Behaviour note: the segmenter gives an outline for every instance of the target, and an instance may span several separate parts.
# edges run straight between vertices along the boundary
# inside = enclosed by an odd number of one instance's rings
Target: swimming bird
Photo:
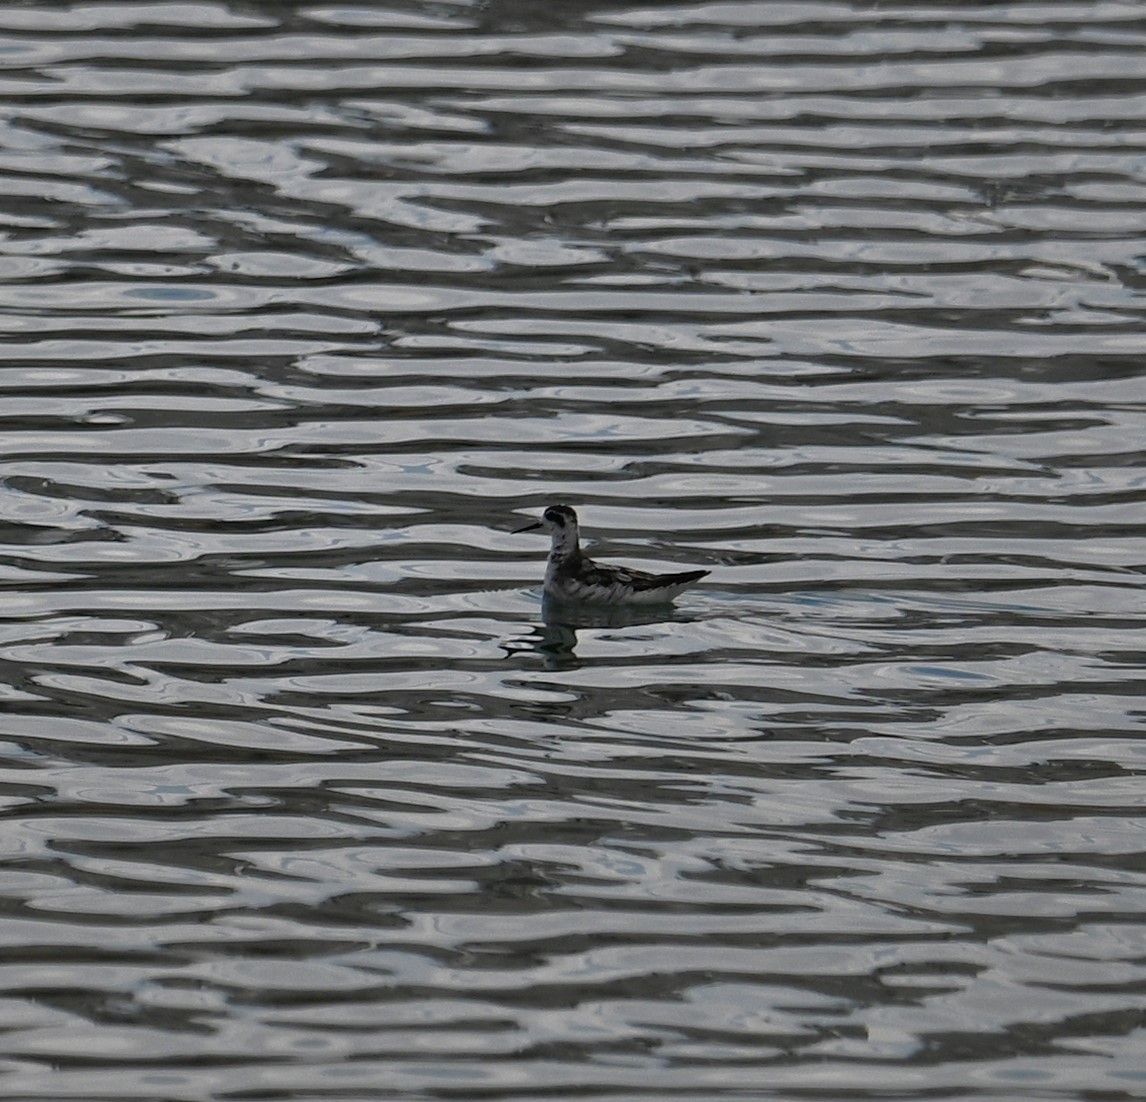
[[[597,563],[581,552],[579,544],[579,526],[576,511],[565,505],[552,505],[545,509],[541,520],[516,530],[520,532],[542,529],[551,535],[551,546],[545,574],[544,589],[547,596],[556,600],[613,604],[663,604],[672,601],[685,589],[710,573],[706,569],[667,574],[653,574],[625,567]]]

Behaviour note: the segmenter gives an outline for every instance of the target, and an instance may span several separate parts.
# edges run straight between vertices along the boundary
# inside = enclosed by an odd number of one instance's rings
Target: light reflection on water
[[[12,1098],[161,1099],[797,1097],[1128,1098],[1140,1095],[1146,890],[1141,868],[1143,573],[1142,213],[1143,24],[1138,6],[1102,3],[883,9],[854,4],[543,7],[506,3],[348,7],[161,3],[5,7],[0,296],[0,643],[4,837],[0,1058]],[[553,611],[539,600],[545,547],[511,530],[553,500],[576,504],[595,556],[658,570],[711,570],[671,611]]]

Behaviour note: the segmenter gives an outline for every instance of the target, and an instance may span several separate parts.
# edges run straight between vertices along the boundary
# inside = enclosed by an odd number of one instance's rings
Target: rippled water
[[[1146,9],[1134,2],[696,4],[174,2],[2,6],[0,527],[3,874],[0,884],[0,1089],[6,1097],[164,1102],[408,1099],[1135,1099],[1146,1091],[1144,701]],[[554,500],[577,506],[596,555],[649,568],[712,570],[671,612],[542,618],[543,538],[509,534]]]

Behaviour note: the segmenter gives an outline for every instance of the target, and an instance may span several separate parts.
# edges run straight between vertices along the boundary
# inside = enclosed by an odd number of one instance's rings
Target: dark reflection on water
[[[563,602],[544,596],[540,602],[541,624],[533,627],[528,635],[507,641],[503,646],[508,655],[537,654],[548,669],[577,668],[581,664],[576,655],[580,632],[590,635],[595,643],[608,644],[614,642],[627,647],[637,644],[637,659],[644,658],[662,632],[651,630],[644,632],[623,630],[666,624],[684,625],[698,618],[672,606],[608,605]]]
[[[1139,4],[885,5],[184,4],[19,4],[0,9],[5,114],[0,122],[0,545],[1,1068],[11,1098],[185,1100],[425,1098],[1140,1098],[1143,1089],[1143,819],[1143,247],[1146,24]],[[673,608],[634,614],[554,611],[539,601],[543,554],[511,525],[553,500],[575,503],[602,559],[713,572]]]

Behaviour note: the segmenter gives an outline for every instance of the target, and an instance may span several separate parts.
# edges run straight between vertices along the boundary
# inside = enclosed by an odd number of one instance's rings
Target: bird
[[[547,531],[552,538],[544,582],[545,596],[560,601],[615,605],[650,605],[670,603],[684,590],[711,572],[704,570],[665,574],[655,574],[625,567],[598,563],[582,553],[579,544],[579,525],[576,511],[567,505],[555,504],[546,508],[541,520],[515,530],[514,534],[540,529]]]

